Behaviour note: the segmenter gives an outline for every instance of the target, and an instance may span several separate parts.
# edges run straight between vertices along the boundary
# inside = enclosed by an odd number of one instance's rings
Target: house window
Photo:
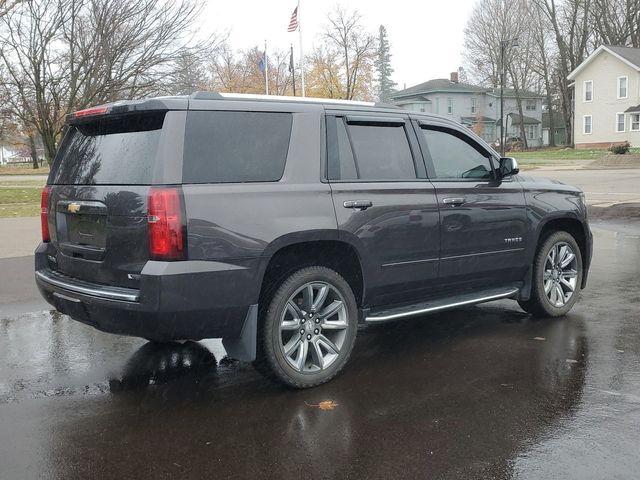
[[[584,82],[584,101],[587,102],[591,102],[593,99],[593,81],[589,80]]]
[[[537,125],[527,125],[526,130],[526,135],[528,140],[532,140],[537,139],[538,135],[537,134]]]
[[[633,113],[635,114],[631,114],[631,128],[629,128],[633,131],[640,131],[640,113]]]
[[[447,100],[447,114],[452,115],[453,113],[453,98],[449,97]]]
[[[530,99],[526,100],[526,110],[529,111],[535,111],[536,109],[537,103],[535,99]]]
[[[583,118],[583,133],[586,134],[592,134],[592,116],[590,115],[585,115]]]
[[[471,113],[474,114],[477,112],[477,107],[476,98],[471,98]]]
[[[617,98],[620,99],[626,99],[628,95],[627,96],[628,88],[628,77],[626,76],[622,76],[617,78]]]
[[[617,113],[616,116],[616,132],[624,132],[625,130],[625,114],[623,113]]]

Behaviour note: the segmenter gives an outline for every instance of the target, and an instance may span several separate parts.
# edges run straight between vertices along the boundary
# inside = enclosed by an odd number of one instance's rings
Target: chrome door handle
[[[460,197],[456,197],[452,198],[444,198],[443,201],[444,204],[449,206],[456,207],[463,205],[465,203],[465,199]]]
[[[344,201],[343,204],[344,208],[347,208],[359,210],[365,210],[373,206],[373,203],[369,200],[347,200],[349,201]]]

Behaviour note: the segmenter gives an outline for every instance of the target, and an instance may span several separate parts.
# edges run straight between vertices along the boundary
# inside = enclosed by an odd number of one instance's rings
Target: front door
[[[470,286],[495,286],[521,280],[526,272],[525,248],[527,241],[527,224],[524,194],[521,186],[514,178],[499,179],[493,165],[492,154],[478,141],[462,129],[442,125],[421,123],[419,129],[421,145],[424,153],[428,172],[435,189],[440,211],[441,227],[440,277],[444,285],[466,283]]]
[[[416,136],[405,115],[380,116],[344,115],[327,115],[327,141],[328,161],[327,174],[330,184],[340,235],[358,247],[365,270],[366,304],[372,305],[421,299],[431,283],[437,280],[440,243],[439,214],[435,189],[427,179],[423,162],[419,157],[419,149]]]

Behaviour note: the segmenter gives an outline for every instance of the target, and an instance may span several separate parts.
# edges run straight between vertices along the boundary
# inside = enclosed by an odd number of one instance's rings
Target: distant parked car
[[[359,322],[372,324],[505,298],[516,299],[525,311],[544,316],[562,316],[572,308],[586,282],[593,244],[583,194],[578,188],[547,180],[520,176],[515,159],[499,157],[483,140],[458,123],[439,117],[371,104],[198,93],[188,97],[171,97],[116,103],[70,114],[66,133],[42,196],[42,242],[36,250],[35,275],[40,292],[61,312],[106,332],[139,336],[154,341],[221,338],[230,357],[253,362],[269,376],[296,388],[311,387],[330,380],[343,368],[352,352]]]

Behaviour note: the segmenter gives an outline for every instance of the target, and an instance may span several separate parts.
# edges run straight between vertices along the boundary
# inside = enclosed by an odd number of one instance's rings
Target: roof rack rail
[[[376,102],[374,106],[376,107],[383,108],[390,108],[401,109],[401,107],[400,106],[384,102]]]
[[[306,103],[335,104],[345,104],[367,106],[374,106],[395,107],[392,105],[377,104],[372,102],[324,98],[310,97],[300,97],[254,94],[232,93],[206,92],[207,91],[197,91],[188,96],[189,98],[199,100],[234,100],[232,99],[243,100],[276,101],[303,102]]]
[[[215,92],[201,91],[197,91],[188,96],[190,97],[189,98],[200,100],[221,100],[225,98],[220,94],[221,93]]]

